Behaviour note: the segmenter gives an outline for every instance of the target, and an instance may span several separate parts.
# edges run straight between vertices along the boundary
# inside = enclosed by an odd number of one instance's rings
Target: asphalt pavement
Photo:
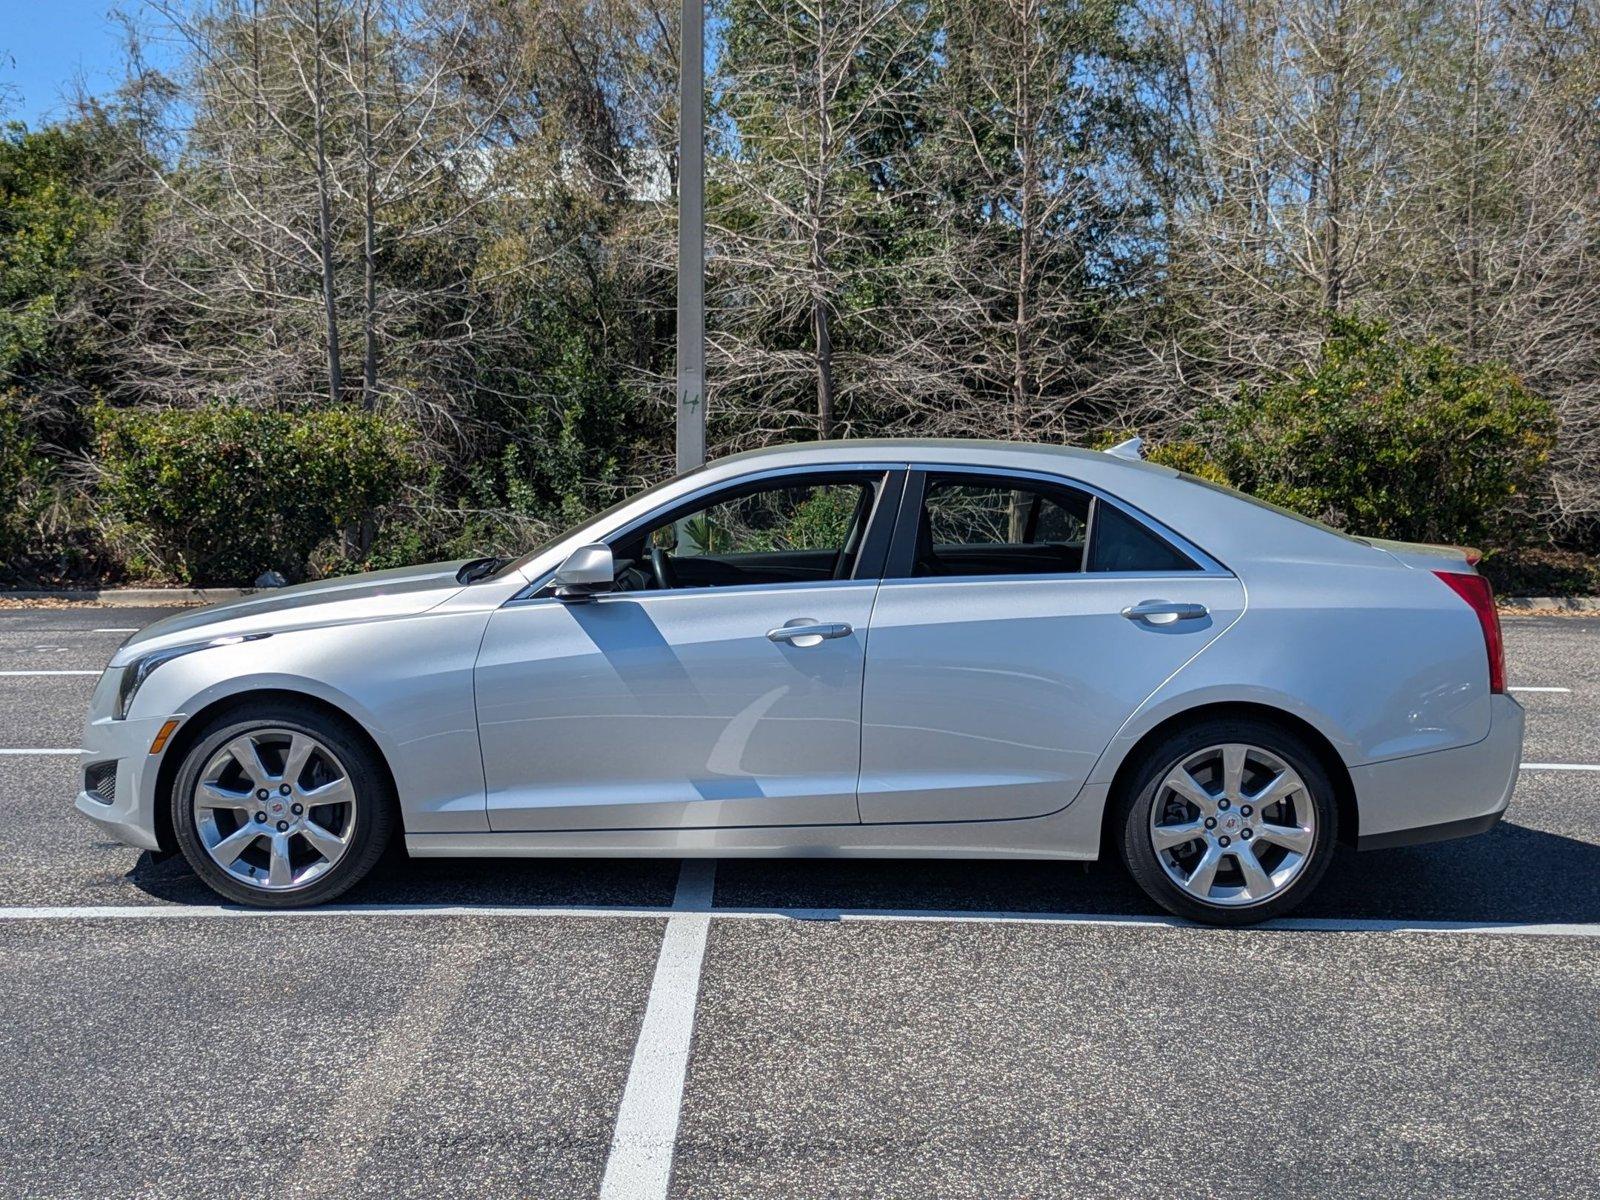
[[[258,916],[223,910],[181,863],[106,842],[72,812],[76,758],[39,752],[75,748],[95,675],[130,629],[162,614],[155,610],[78,608],[0,610],[0,751],[0,797],[0,1195],[22,1197],[379,1196],[689,1197],[1600,1196],[1600,768],[1600,744],[1600,620],[1508,618],[1511,685],[1528,711],[1527,764],[1506,822],[1472,840],[1340,857],[1296,924],[1241,933],[1186,926],[1158,915],[1114,864],[721,861],[709,902],[686,901],[677,862],[393,860],[331,912]]]

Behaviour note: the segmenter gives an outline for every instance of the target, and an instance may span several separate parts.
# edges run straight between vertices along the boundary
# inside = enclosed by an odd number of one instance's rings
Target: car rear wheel
[[[227,899],[262,907],[291,907],[322,903],[346,891],[370,871],[391,839],[394,805],[389,779],[369,745],[348,727],[307,706],[283,704],[224,714],[199,734],[178,771],[172,796],[174,833],[187,862],[212,889]]]
[[[1325,872],[1337,842],[1337,810],[1331,780],[1303,739],[1267,722],[1227,719],[1202,722],[1172,734],[1145,754],[1124,796],[1118,829],[1123,856],[1133,877],[1155,901],[1178,916],[1217,924],[1246,925],[1286,914],[1308,896]]]

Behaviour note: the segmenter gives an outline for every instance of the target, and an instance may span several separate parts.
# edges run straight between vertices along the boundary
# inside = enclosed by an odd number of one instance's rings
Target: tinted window
[[[828,479],[725,492],[698,507],[625,537],[612,546],[618,565],[618,586],[624,590],[810,582],[849,578],[860,548],[879,478],[861,476],[848,480]]]
[[[1196,564],[1149,529],[1109,504],[1102,503],[1097,506],[1088,570],[1096,572],[1172,572],[1198,569]]]
[[[1074,573],[1081,570],[1090,496],[1068,487],[1016,480],[934,475],[926,483],[912,574],[922,576],[955,576]]]
[[[677,557],[814,552],[840,553],[845,547],[869,489],[858,483],[823,483],[815,485],[778,487],[712,503],[681,519],[658,527],[651,532],[652,543],[672,551]]]

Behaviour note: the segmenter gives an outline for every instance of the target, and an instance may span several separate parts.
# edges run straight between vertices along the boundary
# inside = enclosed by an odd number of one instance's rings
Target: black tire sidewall
[[[1273,723],[1246,718],[1217,718],[1196,723],[1167,736],[1143,755],[1116,809],[1116,834],[1123,859],[1134,880],[1151,898],[1172,914],[1205,923],[1223,925],[1250,925],[1284,915],[1304,901],[1316,888],[1334,856],[1338,838],[1338,809],[1332,780],[1311,747],[1296,733]],[[1309,791],[1316,815],[1316,833],[1309,861],[1285,890],[1263,902],[1244,906],[1207,905],[1187,893],[1169,878],[1158,859],[1149,836],[1150,811],[1161,780],[1176,762],[1206,747],[1231,742],[1259,746],[1281,758],[1293,768]]]
[[[180,851],[201,880],[227,900],[258,907],[299,907],[320,904],[339,896],[367,875],[392,840],[395,804],[388,776],[365,740],[341,722],[330,719],[308,707],[285,704],[235,710],[212,719],[193,742],[178,769],[170,796],[172,827]],[[224,744],[244,734],[270,728],[302,733],[321,741],[342,761],[355,793],[356,817],[352,844],[338,864],[303,888],[277,892],[255,889],[235,879],[213,861],[199,837],[192,805],[193,793],[205,764]]]

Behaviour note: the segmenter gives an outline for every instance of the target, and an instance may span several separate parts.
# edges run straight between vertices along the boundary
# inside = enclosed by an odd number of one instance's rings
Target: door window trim
[[[905,475],[899,511],[894,522],[894,534],[883,576],[884,583],[923,583],[1049,580],[1185,579],[1200,576],[1232,576],[1233,572],[1207,552],[1147,514],[1098,487],[1070,477],[1024,469],[924,462],[911,464]],[[917,533],[929,476],[968,475],[998,481],[1011,480],[1073,488],[1089,496],[1091,501],[1085,532],[1082,570],[1074,572],[1025,572],[1007,575],[985,574],[921,576],[913,575]],[[1087,569],[1101,503],[1107,505],[1188,556],[1197,565],[1195,570],[1127,571],[1091,571]]]
[[[775,468],[705,485],[667,505],[657,508],[594,540],[610,546],[640,531],[676,520],[725,495],[731,498],[761,490],[770,481],[795,480],[798,487],[806,482],[869,482],[876,485],[872,508],[867,518],[866,531],[849,578],[771,583],[750,583],[621,593],[634,601],[657,596],[701,594],[742,594],[754,589],[792,589],[882,582],[890,553],[896,520],[901,509],[908,468],[904,462],[855,462],[817,464],[812,466]],[[554,598],[549,590],[555,567],[514,595],[509,604]],[[598,593],[594,599],[602,601],[614,593]]]

